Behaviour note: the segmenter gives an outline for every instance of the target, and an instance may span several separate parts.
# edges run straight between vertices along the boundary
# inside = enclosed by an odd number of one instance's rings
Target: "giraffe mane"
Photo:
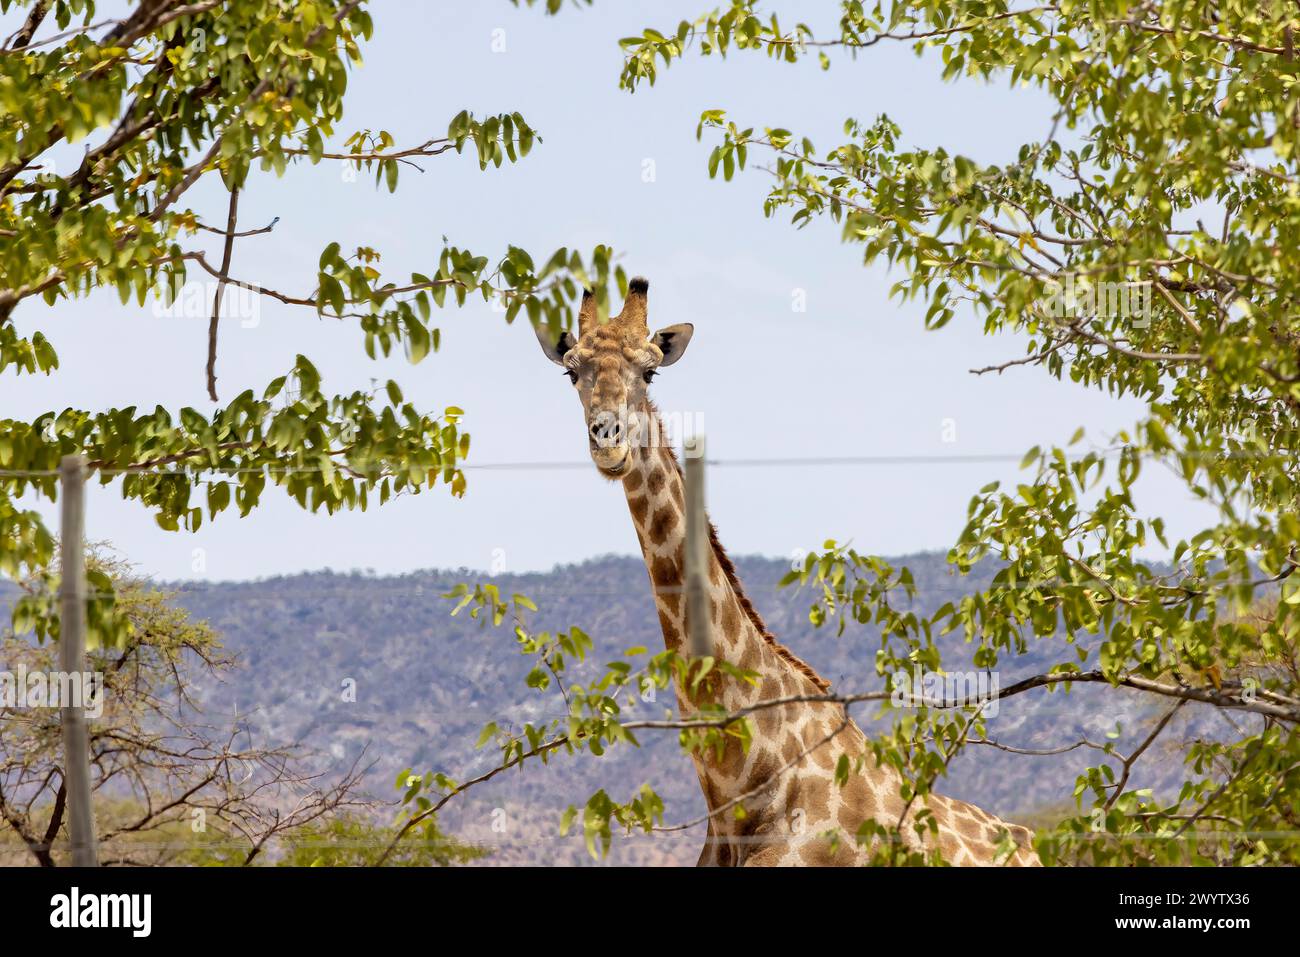
[[[786,661],[807,678],[822,692],[829,691],[831,683],[820,675],[815,669],[778,640],[767,627],[761,616],[745,593],[734,564],[720,542],[716,528],[710,520],[708,524],[711,547],[742,609],[758,632],[779,657]],[[671,446],[663,444],[662,448],[671,464],[681,473],[681,467]],[[662,435],[663,431],[657,408],[647,400],[649,410],[659,424],[658,434]]]
[[[831,684],[811,666],[778,640],[769,630],[758,612],[744,591],[733,562],[720,543],[716,527],[709,521],[710,544],[728,581],[741,607],[763,638],[777,654],[815,684],[821,692],[829,691]]]

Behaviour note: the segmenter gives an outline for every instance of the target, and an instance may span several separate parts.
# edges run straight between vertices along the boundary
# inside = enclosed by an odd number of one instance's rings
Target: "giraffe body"
[[[973,805],[936,795],[908,807],[899,792],[901,780],[894,770],[875,764],[867,738],[837,702],[799,701],[755,710],[751,716],[752,737],[747,751],[732,737],[722,752],[692,756],[710,814],[707,839],[698,864],[728,866],[795,865],[848,865],[866,862],[873,850],[855,841],[859,826],[869,818],[901,831],[914,850],[938,848],[947,863],[1038,865],[1028,829],[1005,823]],[[537,330],[545,352],[569,372],[587,412],[593,461],[605,476],[622,484],[649,575],[666,648],[678,651],[686,638],[684,483],[676,458],[664,442],[658,417],[644,389],[658,367],[676,362],[694,330],[689,326],[671,326],[650,337],[645,321],[648,283],[633,279],[623,313],[606,324],[597,324],[590,294],[583,300],[578,339],[566,332],[554,343],[543,329]],[[772,699],[826,695],[829,683],[770,635],[744,593],[734,568],[713,532],[707,580],[714,656],[759,675],[753,684],[722,676],[710,686],[713,700],[732,713]],[[938,822],[939,834],[920,839],[910,824],[925,806]],[[1018,846],[1007,861],[996,860],[999,835],[1005,829]],[[842,788],[834,779],[842,755],[853,769]],[[695,710],[679,686],[677,693],[682,714]]]

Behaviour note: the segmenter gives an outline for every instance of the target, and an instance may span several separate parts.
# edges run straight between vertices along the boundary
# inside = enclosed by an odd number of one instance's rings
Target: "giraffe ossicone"
[[[937,795],[909,806],[900,793],[901,777],[891,768],[876,766],[868,740],[840,703],[824,701],[800,701],[754,710],[748,750],[731,738],[723,751],[692,756],[711,817],[700,865],[824,865],[861,863],[872,857],[873,847],[855,841],[861,825],[872,820],[899,834],[912,850],[939,851],[947,863],[958,865],[1039,865],[1028,828],[1007,824],[976,806]],[[685,588],[685,499],[682,473],[647,391],[657,371],[678,361],[692,338],[693,326],[684,322],[649,333],[647,280],[633,278],[621,312],[601,323],[590,291],[582,297],[577,334],[534,327],[544,353],[564,370],[580,397],[592,461],[603,476],[622,485],[647,568],[666,648],[680,650],[687,634]],[[711,689],[714,701],[733,713],[773,699],[825,696],[830,684],[771,634],[745,594],[734,567],[710,525],[709,604],[714,645],[719,657],[760,676],[753,684],[720,676]],[[913,824],[923,807],[934,817],[939,833],[918,837]],[[842,755],[854,770],[842,787],[834,778]],[[693,709],[679,686],[677,695],[684,714]],[[1006,854],[1008,835],[1014,850]]]

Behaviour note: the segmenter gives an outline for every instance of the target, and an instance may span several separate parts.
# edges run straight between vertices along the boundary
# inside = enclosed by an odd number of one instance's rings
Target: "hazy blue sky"
[[[833,146],[844,118],[888,114],[902,126],[906,145],[939,145],[987,161],[1003,162],[1050,125],[1049,104],[1035,91],[939,82],[935,59],[919,60],[904,46],[880,45],[823,73],[811,61],[794,67],[749,54],[722,61],[689,57],[633,96],[618,90],[619,38],[700,13],[709,0],[638,3],[605,1],[552,18],[500,2],[371,2],[377,29],[349,89],[343,135],[359,128],[387,129],[405,146],[442,133],[455,112],[520,110],[545,140],[520,164],[480,173],[471,155],[430,159],[423,175],[405,171],[397,194],[343,179],[337,165],[295,167],[284,179],[255,173],[241,200],[241,229],[281,217],[275,233],[237,243],[233,273],[289,292],[310,292],[320,249],[330,241],[376,247],[394,278],[435,264],[443,237],[494,258],[512,242],[543,256],[559,246],[613,245],[629,273],[651,278],[650,327],[690,320],[697,329],[687,356],[655,382],[659,405],[697,416],[718,459],[814,456],[1020,453],[1036,443],[1065,440],[1082,424],[1097,442],[1138,418],[1141,409],[1026,370],[976,378],[967,370],[1023,354],[1020,342],[986,339],[969,313],[939,332],[924,332],[921,307],[890,302],[885,269],[866,269],[829,220],[798,232],[761,214],[768,176],[754,169],[728,184],[707,179],[708,140],[697,144],[693,131],[703,108],[726,108],[739,122],[786,127]],[[166,533],[114,486],[91,493],[87,534],[112,541],[144,571],[168,579],[193,577],[193,548],[206,550],[206,578],[248,578],[326,567],[394,572],[434,566],[535,570],[604,553],[633,553],[637,544],[620,488],[586,471],[471,472],[468,495],[457,501],[441,489],[364,513],[309,516],[273,489],[250,519],[226,515],[196,535]],[[463,405],[474,441],[471,462],[586,461],[585,430],[572,388],[542,355],[526,322],[511,326],[482,303],[442,314],[443,349],[420,365],[366,359],[357,330],[267,301],[256,327],[223,326],[219,371],[222,400],[285,372],[300,351],[322,370],[327,390],[346,391],[394,376],[423,408]],[[960,530],[970,495],[991,478],[1014,478],[1016,465],[950,463],[920,466],[716,468],[709,475],[710,508],[731,551],[784,556],[833,536],[884,554],[948,547]],[[28,418],[67,406],[209,406],[204,387],[206,317],[161,317],[105,296],[60,307],[54,324],[31,302],[16,313],[21,330],[41,320],[60,352],[62,368],[50,379],[3,377],[4,414]],[[1176,481],[1155,473],[1142,487],[1178,530],[1198,514]],[[224,197],[210,185],[193,194],[192,204],[209,223],[224,216]],[[826,28],[833,19],[834,3],[818,21],[808,4],[773,6]],[[806,291],[806,312],[792,309],[796,289]],[[946,419],[955,420],[956,442],[943,441]]]

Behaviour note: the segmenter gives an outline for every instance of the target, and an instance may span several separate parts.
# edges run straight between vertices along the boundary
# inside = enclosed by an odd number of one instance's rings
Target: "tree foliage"
[[[0,376],[57,375],[57,328],[48,307],[107,288],[141,309],[152,296],[168,304],[196,283],[211,285],[207,389],[215,404],[221,294],[230,288],[354,326],[369,357],[400,351],[415,363],[440,346],[435,310],[475,298],[501,302],[507,320],[568,324],[578,287],[591,286],[606,310],[610,285],[626,281],[603,246],[586,255],[564,248],[539,259],[513,245],[494,257],[448,244],[426,270],[402,277],[381,273],[382,252],[337,240],[324,245],[316,274],[290,293],[229,274],[231,245],[274,228],[239,229],[238,193],[255,175],[285,176],[298,164],[341,163],[373,174],[378,185],[395,190],[403,167],[449,152],[471,154],[483,169],[523,160],[541,137],[516,111],[481,118],[463,110],[450,119],[445,133],[402,149],[386,131],[339,132],[349,77],[374,26],[363,0],[138,0],[116,20],[100,20],[94,0],[0,0],[0,12],[21,16],[21,25],[0,47]],[[459,465],[470,448],[459,407],[427,411],[406,400],[394,380],[374,392],[333,393],[323,385],[305,346],[292,367],[259,390],[247,390],[212,408],[53,409],[31,422],[0,418],[0,573],[16,579],[48,568],[53,539],[25,497],[54,498],[60,457],[74,453],[88,457],[94,478],[144,506],[164,529],[192,529],[234,507],[242,517],[257,506],[268,484],[279,486],[303,508],[333,512],[443,485],[459,496],[467,484]],[[184,205],[192,189],[203,179],[220,180],[229,206],[206,214]],[[210,261],[197,241],[206,233],[222,237],[223,262]]]
[[[280,866],[297,867],[370,866],[392,841],[393,828],[378,824],[366,817],[358,814],[342,814],[297,829],[285,838],[285,854],[276,862]],[[435,826],[429,829],[432,836],[424,842],[402,841],[386,862],[391,866],[452,866],[487,857],[488,851],[452,840],[441,833]]]
[[[1040,140],[998,147],[1003,160],[984,164],[938,145],[904,147],[902,130],[887,115],[844,121],[844,142],[821,148],[797,131],[736,123],[722,109],[703,112],[699,131],[716,137],[708,171],[728,179],[744,168],[751,148],[771,157],[773,181],[763,209],[800,227],[828,219],[865,259],[897,267],[896,297],[924,301],[929,329],[971,314],[987,333],[1025,341],[1025,355],[984,373],[1025,365],[1114,396],[1137,396],[1148,412],[1130,428],[1076,450],[1084,435],[1025,455],[1026,478],[1009,490],[993,482],[976,495],[949,561],[963,572],[986,557],[1004,564],[990,589],[925,614],[896,611],[888,598],[907,588],[906,572],[835,546],[809,558],[800,580],[821,582],[835,603],[819,610],[881,625],[881,673],[940,668],[939,638],[953,633],[973,647],[972,664],[991,669],[1036,639],[1062,644],[1058,675],[1082,674],[1085,661],[1109,684],[1158,689],[1180,707],[1189,700],[1208,702],[1224,712],[1223,737],[1187,745],[1188,783],[1173,797],[1128,790],[1129,770],[1140,755],[1110,755],[1078,778],[1079,817],[1039,842],[1046,857],[1102,863],[1294,863],[1298,792],[1296,640],[1300,632],[1300,595],[1290,583],[1297,561],[1297,414],[1300,410],[1300,335],[1295,238],[1300,222],[1300,91],[1293,81],[1300,12],[1286,5],[1243,2],[934,2],[840,3],[838,31],[823,37],[738,0],[726,8],[624,41],[623,85],[632,90],[693,48],[705,55],[760,53],[796,65],[815,52],[823,70],[887,42],[908,43],[951,82],[1001,81],[1040,88],[1053,102]],[[1194,534],[1171,541],[1161,516],[1140,510],[1134,483],[1152,465],[1168,467],[1218,518]],[[941,743],[953,718],[923,710],[902,720],[934,724],[930,738]]]

